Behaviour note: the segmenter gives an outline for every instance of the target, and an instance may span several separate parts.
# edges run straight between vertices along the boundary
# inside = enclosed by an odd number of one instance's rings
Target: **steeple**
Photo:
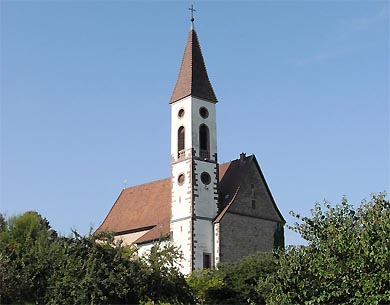
[[[203,57],[196,32],[192,24],[188,37],[181,65],[179,75],[169,104],[171,104],[187,96],[191,96],[203,99],[216,104],[217,99],[209,79]]]
[[[170,224],[171,239],[182,252],[181,270],[185,275],[198,268],[209,268],[215,266],[214,226],[213,222],[218,212],[218,178],[217,145],[216,108],[217,99],[208,77],[198,38],[193,25],[193,6],[191,6],[191,26],[182,60],[177,82],[170,101],[171,115],[171,216]]]

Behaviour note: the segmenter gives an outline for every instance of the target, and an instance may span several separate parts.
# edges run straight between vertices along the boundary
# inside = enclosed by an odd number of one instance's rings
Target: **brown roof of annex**
[[[179,73],[177,81],[170,100],[170,104],[188,96],[192,96],[216,103],[217,99],[209,79],[196,32],[192,26],[188,36],[188,37]]]

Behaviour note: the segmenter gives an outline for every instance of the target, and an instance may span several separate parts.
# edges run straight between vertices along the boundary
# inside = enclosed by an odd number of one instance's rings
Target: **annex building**
[[[182,271],[185,275],[197,268],[214,268],[218,263],[233,262],[256,252],[270,252],[274,248],[284,244],[284,235],[283,228],[285,221],[277,207],[255,156],[247,156],[242,152],[236,160],[219,165],[217,155],[216,108],[217,98],[209,79],[197,35],[192,21],[188,36],[176,85],[169,102],[171,109],[171,176],[165,179],[123,189],[110,211],[96,232],[109,231],[114,232],[116,237],[128,244],[135,244],[141,254],[148,250],[157,239],[170,240],[179,247],[182,255]]]

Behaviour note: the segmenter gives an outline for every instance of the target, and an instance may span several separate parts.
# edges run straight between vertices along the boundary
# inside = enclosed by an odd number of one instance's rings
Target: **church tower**
[[[218,181],[216,115],[216,107],[217,99],[209,79],[196,32],[192,22],[185,49],[176,85],[170,100],[171,112],[171,218],[170,226],[172,240],[180,249],[183,258],[181,262],[182,267],[181,271],[185,274],[189,274],[193,270],[199,268],[214,268],[214,226],[213,222],[218,212]]]

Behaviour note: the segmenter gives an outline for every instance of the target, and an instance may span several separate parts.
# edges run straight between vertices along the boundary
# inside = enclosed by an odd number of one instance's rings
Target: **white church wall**
[[[213,221],[217,214],[217,200],[218,196],[217,189],[216,164],[197,160],[195,162],[196,184],[194,194],[194,214],[195,218],[194,223],[194,268],[203,268],[204,263],[203,259],[205,254],[209,255],[211,267],[215,266],[214,265],[214,228]],[[207,172],[210,176],[211,179],[209,184],[205,184],[202,182],[200,177],[202,172]]]
[[[185,98],[171,105],[171,145],[172,165],[171,169],[172,189],[171,216],[171,223],[170,227],[173,243],[178,247],[182,254],[183,259],[181,261],[180,271],[188,275],[192,269],[192,227],[191,223],[192,211],[192,162],[191,136],[191,98]],[[178,130],[183,125],[185,129],[185,155],[178,159]],[[180,118],[178,114],[181,109],[184,110],[184,115]],[[184,179],[179,181],[179,175],[184,175]]]
[[[201,124],[205,124],[209,128],[210,148],[210,158],[214,160],[212,157],[217,153],[216,128],[216,109],[215,104],[204,100],[193,97],[187,97],[176,102],[171,105],[171,154],[173,158],[173,161],[177,161],[178,157],[177,158],[178,149],[177,145],[178,141],[178,130],[181,126],[185,126],[185,141],[186,157],[190,157],[192,152],[191,148],[195,149],[199,158],[199,128]],[[199,111],[202,107],[206,108],[209,114],[207,118],[202,118]],[[184,110],[184,114],[180,119],[178,113],[182,109]]]
[[[194,220],[194,268],[203,268],[203,258],[205,254],[210,255],[210,262],[212,266],[214,261],[213,240],[213,222],[209,220],[206,220],[198,218]]]
[[[214,226],[214,266],[217,267],[220,262],[220,225],[219,223],[215,223]]]
[[[137,247],[137,252],[139,257],[144,256],[149,253],[150,253],[151,248],[153,247],[154,243],[146,243],[144,244],[138,245],[134,245]],[[162,242],[162,244],[164,243],[166,242]]]
[[[217,153],[216,128],[216,105],[207,101],[193,97],[192,100],[193,104],[192,109],[192,146],[196,151],[199,158],[199,128],[201,124],[205,124],[209,128],[210,148],[210,159],[215,160],[215,159],[211,157]],[[209,115],[206,119],[202,118],[199,111],[202,106],[208,110]]]
[[[185,130],[185,157],[191,157],[192,153],[191,148],[191,137],[192,133],[191,116],[192,107],[191,106],[191,97],[187,97],[172,104],[171,105],[171,149],[172,161],[174,162],[178,160],[178,131],[181,126],[184,126]],[[179,112],[182,108],[185,112],[181,118],[179,116]]]
[[[212,222],[217,213],[216,188],[217,183],[216,170],[216,154],[217,148],[216,141],[215,104],[193,97],[188,97],[171,104],[171,123],[172,187],[172,205],[171,230],[173,237],[173,241],[183,252],[183,265],[182,272],[187,274],[194,268],[203,268],[203,253],[210,254],[212,266],[214,262],[214,231]],[[199,128],[203,123],[209,128],[209,159],[215,162],[206,162],[199,160],[193,160],[191,157],[200,157]],[[185,129],[185,155],[178,152],[178,130],[182,125]],[[210,184],[206,185],[201,182],[200,176],[202,172],[207,172],[211,178]],[[208,117],[201,117],[200,110],[203,106],[208,112]],[[184,179],[179,183],[178,179],[180,175],[184,175]],[[192,156],[192,149],[196,150],[196,155]]]
[[[171,207],[172,219],[174,220],[186,217],[190,217],[192,214],[192,185],[191,187],[192,177],[191,169],[193,160],[189,159],[184,161],[177,163],[172,167],[172,200]],[[184,175],[182,185],[180,185],[179,178],[180,175]]]
[[[179,251],[182,256],[182,260],[179,262],[181,266],[180,267],[180,271],[184,274],[189,274],[192,269],[192,232],[191,217],[183,220],[171,223],[171,229],[173,234],[172,238],[172,242],[179,248]]]
[[[217,199],[218,195],[216,187],[217,183],[216,170],[216,164],[208,162],[203,162],[195,161],[196,173],[196,180],[197,186],[194,211],[195,215],[202,217],[214,218],[217,214],[218,209],[217,204]],[[203,172],[207,172],[210,176],[211,180],[207,185],[202,182],[200,177]]]

